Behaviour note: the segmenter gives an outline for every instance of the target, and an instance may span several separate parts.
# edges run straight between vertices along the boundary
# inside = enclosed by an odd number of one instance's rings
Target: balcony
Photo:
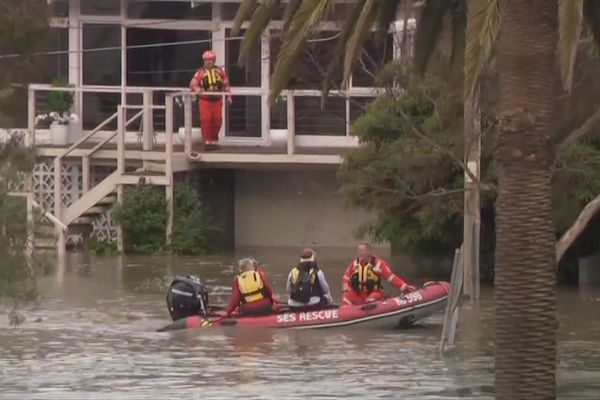
[[[125,160],[164,161],[168,154],[172,157],[174,172],[196,168],[198,162],[210,167],[256,166],[273,164],[284,165],[302,164],[308,167],[339,165],[344,152],[359,145],[357,139],[350,135],[350,123],[360,115],[364,106],[379,93],[369,88],[356,88],[349,92],[334,91],[329,94],[325,107],[321,109],[321,93],[317,90],[304,90],[284,91],[274,106],[267,104],[268,93],[259,88],[232,88],[234,103],[224,106],[224,122],[220,134],[220,149],[212,152],[201,151],[197,106],[193,95],[187,89],[169,88],[88,86],[76,88],[58,88],[47,85],[31,85],[29,89],[29,142],[37,147],[39,157],[58,157],[69,147],[68,157],[86,157],[98,160],[115,159],[117,150],[117,107],[124,109],[125,126],[123,134]],[[75,110],[81,117],[80,122],[70,128],[69,143],[56,145],[48,129],[38,129],[35,125],[35,116],[46,111],[48,94],[56,90],[73,92],[75,99]],[[172,142],[167,150],[166,142]]]

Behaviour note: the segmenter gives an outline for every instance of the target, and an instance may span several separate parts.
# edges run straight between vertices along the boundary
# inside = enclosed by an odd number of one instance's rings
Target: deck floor
[[[225,154],[287,154],[287,146],[245,146],[220,144],[220,148],[216,150],[211,150],[210,153]],[[347,148],[325,147],[305,147],[295,146],[295,154],[306,155],[346,155],[351,149]],[[129,151],[143,151],[142,143],[126,143],[125,148]],[[173,144],[173,153],[184,153],[184,145],[180,144]],[[114,143],[106,143],[100,150],[116,150],[118,146]],[[155,144],[150,151],[159,152],[164,152],[165,148],[164,144]],[[201,144],[193,144],[192,151],[200,153],[206,153]],[[92,149],[97,143],[84,143],[76,148],[78,149]],[[65,146],[51,145],[40,145],[39,148],[52,149],[56,149],[65,148]]]

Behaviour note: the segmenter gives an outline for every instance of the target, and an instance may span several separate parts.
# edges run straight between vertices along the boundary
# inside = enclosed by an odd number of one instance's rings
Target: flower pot
[[[50,130],[51,143],[55,145],[64,145],[68,144],[69,134],[69,125],[61,124],[55,122],[50,125]]]

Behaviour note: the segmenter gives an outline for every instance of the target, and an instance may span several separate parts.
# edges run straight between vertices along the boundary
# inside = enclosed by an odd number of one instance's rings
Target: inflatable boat
[[[363,305],[347,306],[332,306],[315,310],[300,311],[284,310],[278,313],[262,316],[251,316],[233,315],[227,319],[216,313],[205,317],[196,315],[180,319],[159,329],[159,332],[195,328],[233,327],[244,328],[273,328],[296,329],[318,329],[348,326],[355,326],[381,328],[392,328],[404,326],[408,326],[441,310],[445,307],[450,289],[450,284],[446,282],[428,282],[423,288],[411,293]]]

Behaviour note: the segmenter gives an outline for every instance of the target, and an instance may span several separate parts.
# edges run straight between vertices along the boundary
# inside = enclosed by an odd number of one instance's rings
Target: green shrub
[[[201,204],[198,193],[194,187],[186,183],[180,183],[175,186],[174,215],[172,241],[171,249],[167,248],[165,239],[167,216],[167,205],[164,188],[155,186],[143,185],[127,190],[124,194],[122,203],[115,207],[113,214],[116,222],[122,227],[123,233],[124,249],[126,253],[139,253],[144,254],[170,251],[180,254],[199,254],[207,251],[208,246],[205,234],[206,230],[206,219],[201,210]]]

